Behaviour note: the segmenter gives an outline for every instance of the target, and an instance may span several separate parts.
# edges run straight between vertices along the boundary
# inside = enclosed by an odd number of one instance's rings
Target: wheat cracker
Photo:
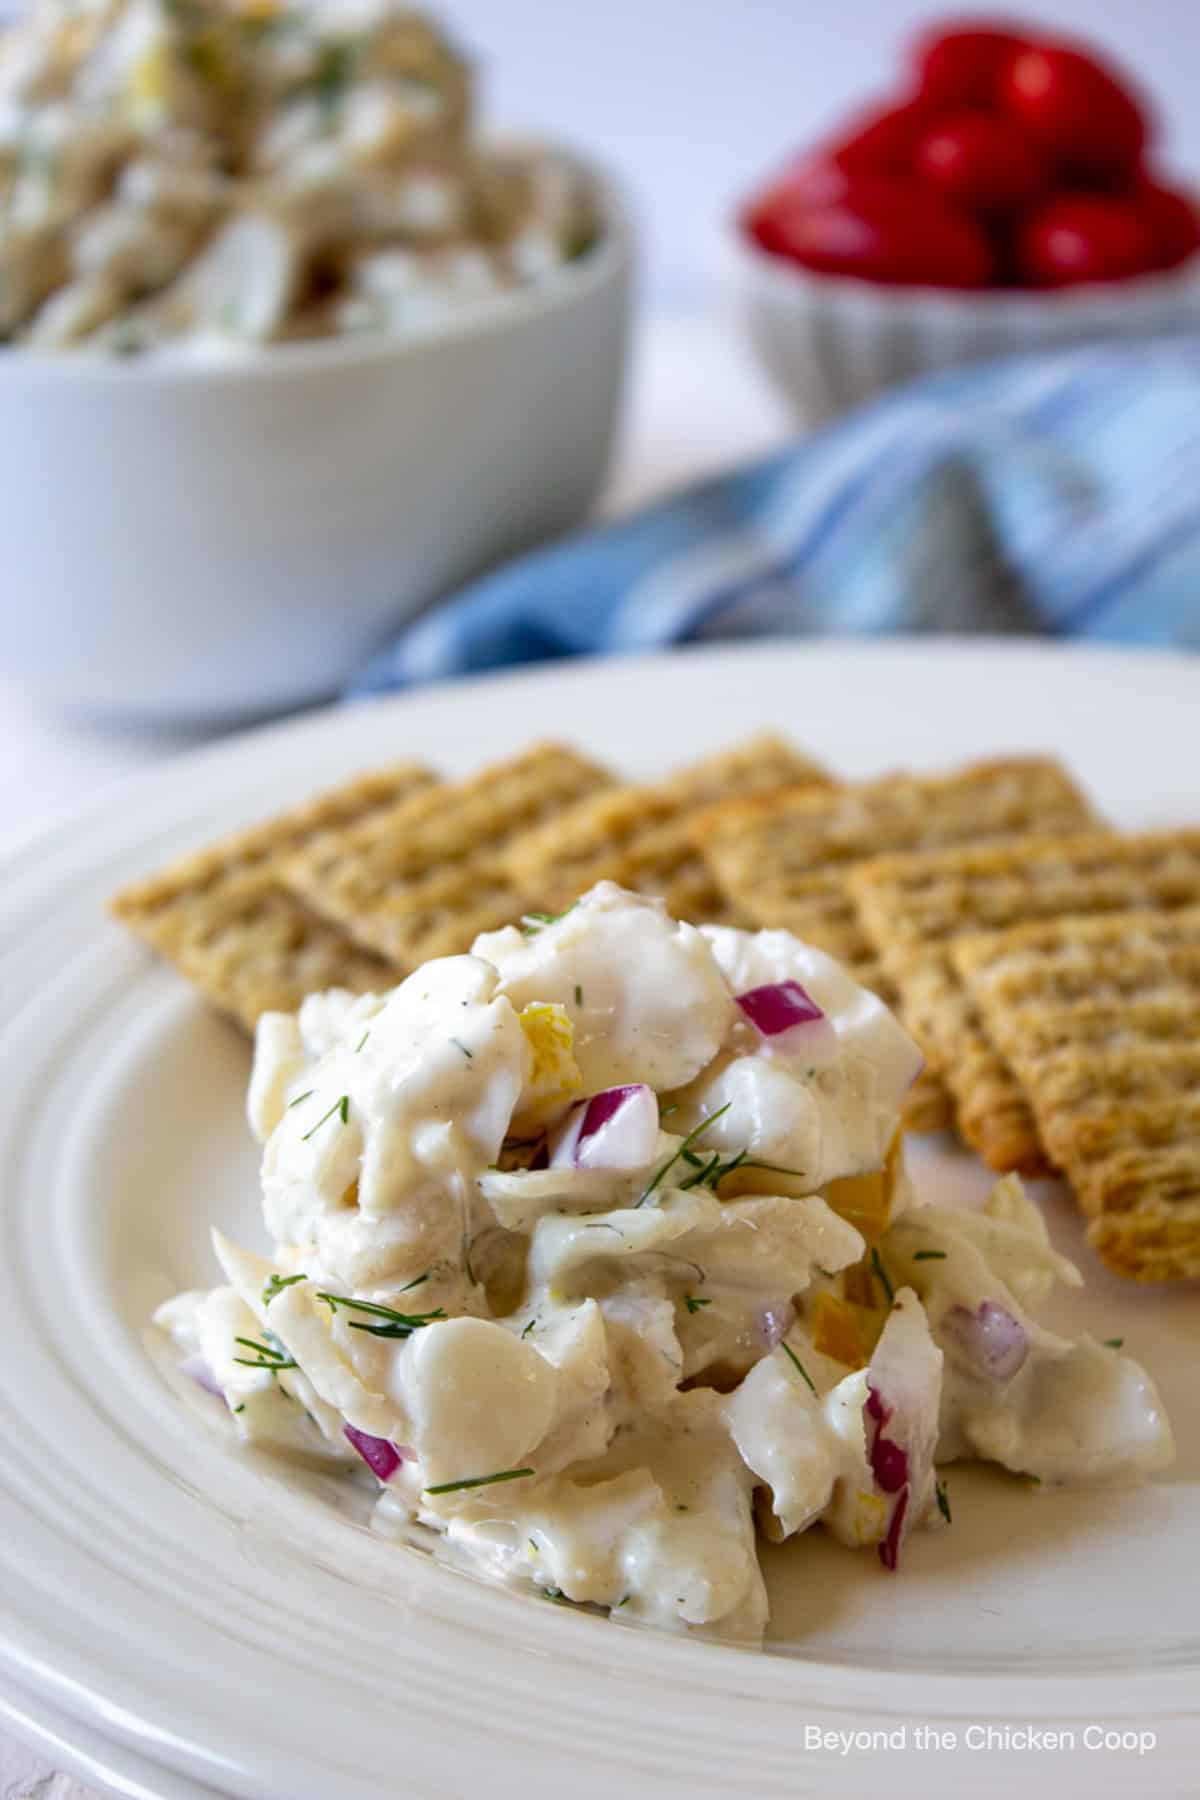
[[[904,1012],[952,1092],[962,1134],[994,1169],[1035,1173],[1047,1168],[1047,1152],[1018,1079],[984,1024],[955,967],[950,946],[961,936],[1047,918],[1096,915],[1150,907],[1172,910],[1200,902],[1200,830],[1120,836],[1111,832],[1093,832],[1055,840],[1037,839],[878,860],[855,871],[850,884],[864,922],[900,992]],[[1085,984],[1092,976],[1084,964],[1078,975]]]
[[[365,774],[292,810],[183,856],[161,871],[125,888],[110,902],[113,914],[179,969],[213,1004],[251,1030],[263,1010],[293,1010],[307,992],[334,985],[362,991],[393,984],[398,974],[390,964],[361,950],[344,932],[320,919],[279,884],[279,868],[285,857],[402,803],[436,784],[432,772],[413,762]]]
[[[987,1028],[1023,1086],[1047,1150],[1068,1178],[1089,1221],[1088,1238],[1104,1261],[1119,1274],[1146,1281],[1200,1276],[1200,910],[1199,906],[1171,912],[1149,911],[1054,919],[961,938],[952,944],[952,959]]]
[[[527,898],[508,873],[503,854],[516,835],[563,814],[574,802],[612,784],[611,774],[563,745],[540,744],[507,761],[491,765],[470,778],[415,795],[340,832],[325,835],[285,863],[281,876],[290,891],[314,912],[352,937],[360,946],[407,968],[433,957],[467,950],[477,934],[512,921],[527,909]]]

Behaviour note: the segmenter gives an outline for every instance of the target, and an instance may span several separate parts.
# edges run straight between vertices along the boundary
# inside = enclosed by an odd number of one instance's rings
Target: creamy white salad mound
[[[182,1369],[223,1403],[243,1440],[369,1470],[380,1490],[375,1522],[392,1535],[416,1521],[446,1535],[458,1558],[527,1589],[612,1610],[612,1617],[756,1641],[768,1618],[756,1536],[782,1540],[818,1524],[895,1570],[910,1530],[949,1521],[938,1464],[978,1456],[1047,1484],[1148,1474],[1172,1460],[1171,1432],[1150,1376],[1115,1347],[1054,1336],[1030,1316],[1056,1282],[1080,1283],[1014,1177],[1001,1181],[981,1214],[918,1205],[898,1157],[897,1110],[921,1058],[890,1012],[829,958],[787,934],[680,925],[659,904],[602,882],[559,919],[534,918],[477,939],[472,954],[432,961],[386,995],[322,994],[259,1022],[249,1119],[263,1145],[262,1210],[275,1250],[266,1258],[213,1235],[227,1285],[171,1299],[155,1315],[183,1353]]]

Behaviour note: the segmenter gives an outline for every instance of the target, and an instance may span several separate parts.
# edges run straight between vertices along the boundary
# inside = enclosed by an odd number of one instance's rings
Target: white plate
[[[374,762],[416,753],[454,772],[557,733],[640,774],[771,724],[852,775],[1027,747],[1061,752],[1122,825],[1193,817],[1200,722],[1200,663],[1179,658],[1004,644],[900,646],[769,645],[537,672],[301,719],[176,762],[13,859],[0,886],[0,1701],[9,1720],[90,1779],[118,1793],[186,1800],[217,1793],[264,1800],[361,1800],[378,1795],[774,1795],[996,1791],[1191,1794],[1200,1739],[1196,1565],[1200,1559],[1200,1409],[1194,1396],[1198,1322],[1195,1291],[1145,1292],[1104,1275],[1062,1193],[1044,1189],[1056,1241],[1085,1265],[1090,1288],[1056,1317],[1125,1340],[1159,1378],[1181,1445],[1174,1473],[1137,1493],[1040,1494],[986,1471],[951,1471],[952,1530],[915,1539],[898,1577],[812,1533],[768,1558],[775,1616],[769,1656],[615,1627],[605,1620],[496,1589],[371,1537],[330,1479],[290,1480],[181,1406],[145,1325],[153,1306],[176,1288],[210,1281],[207,1223],[254,1236],[255,1157],[241,1115],[247,1046],[101,915],[108,892],[172,854]],[[987,1184],[979,1166],[941,1143],[921,1144],[914,1160],[935,1190],[975,1199]],[[812,1747],[813,1729],[892,1732],[892,1749]],[[1152,1750],[1091,1748],[1087,1729],[1153,1733]],[[1022,1731],[1073,1731],[1075,1748],[1022,1747]],[[917,1748],[918,1728],[957,1733],[958,1750]],[[971,1747],[990,1725],[1002,1747]]]

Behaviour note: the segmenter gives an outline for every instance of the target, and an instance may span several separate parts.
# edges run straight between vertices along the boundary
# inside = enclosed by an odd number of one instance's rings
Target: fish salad
[[[565,913],[481,935],[470,954],[431,961],[385,995],[320,994],[260,1021],[247,1110],[262,1149],[262,1203],[271,1256],[213,1239],[226,1285],[169,1300],[155,1316],[245,1441],[369,1470],[378,1490],[375,1523],[395,1536],[416,1522],[444,1535],[457,1559],[524,1588],[609,1610],[613,1618],[758,1642],[768,1617],[757,1539],[785,1540],[817,1524],[896,1571],[910,1532],[947,1523],[939,1464],[982,1457],[1047,1484],[1148,1474],[1171,1461],[1171,1433],[1150,1376],[1116,1348],[1048,1332],[1032,1316],[1055,1282],[1080,1283],[1015,1178],[1001,1180],[982,1213],[919,1205],[902,1169],[897,1112],[922,1058],[891,1012],[829,957],[785,932],[682,925],[659,903],[601,882]]]
[[[218,359],[244,347],[290,339],[415,331],[487,299],[548,278],[591,245],[600,233],[596,202],[583,175],[567,160],[537,146],[488,148],[476,141],[470,66],[434,22],[389,0],[360,0],[333,10],[281,0],[37,0],[29,16],[0,36],[0,335],[12,343],[52,350],[80,346],[126,354],[171,349]]]

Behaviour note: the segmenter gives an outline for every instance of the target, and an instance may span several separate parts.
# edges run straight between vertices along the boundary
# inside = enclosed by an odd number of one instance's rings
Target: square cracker
[[[526,908],[527,898],[508,873],[503,854],[518,834],[561,816],[573,803],[613,784],[609,773],[563,746],[543,743],[506,762],[492,765],[471,778],[417,794],[340,831],[322,836],[286,862],[281,876],[290,891],[312,910],[352,937],[360,946],[402,967],[411,967],[431,957],[466,951],[477,934],[513,921]]]
[[[1200,1277],[1200,906],[1172,912],[1142,911],[1089,918],[1070,917],[961,938],[952,945],[952,958],[992,1036],[1022,1083],[1049,1154],[1068,1177],[1090,1222],[1087,1236],[1108,1267],[1139,1280]]]
[[[120,891],[110,904],[114,915],[173,964],[215,1005],[252,1031],[259,1015],[266,1010],[294,1010],[307,993],[334,985],[361,991],[392,985],[398,976],[392,965],[362,951],[347,935],[320,919],[279,884],[278,869],[285,856],[405,801],[436,783],[432,773],[416,763],[404,763],[362,776],[291,811],[183,857],[155,875]]]
[[[1089,806],[1057,763],[1027,757],[975,764],[945,776],[923,777],[899,774],[823,792],[814,789],[732,803],[712,810],[693,822],[694,837],[717,883],[733,905],[758,927],[784,927],[843,961],[857,979],[895,1007],[901,996],[860,917],[846,879],[855,866],[885,851],[912,852],[949,844],[1041,832],[1055,834],[1092,822]],[[951,1123],[951,1101],[932,1068],[915,1085],[906,1104],[905,1123],[913,1130],[938,1129]],[[905,1022],[922,1038],[914,1019]]]
[[[803,784],[828,786],[828,773],[777,736],[766,734],[704,760],[684,767],[660,783],[616,787],[594,795],[545,827],[515,840],[508,853],[506,865],[530,906],[556,912],[598,881],[606,878],[637,891],[663,897],[674,916],[696,923],[742,923],[742,916],[731,908],[709,872],[690,832],[691,820],[716,802],[730,797],[768,794]]]
[[[993,1169],[1038,1172],[1046,1167],[1046,1151],[1021,1086],[984,1024],[956,968],[950,949],[958,937],[1033,921],[1150,908],[1174,909],[1200,903],[1200,830],[1152,833],[1129,837],[1100,832],[1049,841],[1037,839],[880,860],[855,871],[850,884],[863,919],[901,993],[904,1011],[954,1096],[961,1131]]]

